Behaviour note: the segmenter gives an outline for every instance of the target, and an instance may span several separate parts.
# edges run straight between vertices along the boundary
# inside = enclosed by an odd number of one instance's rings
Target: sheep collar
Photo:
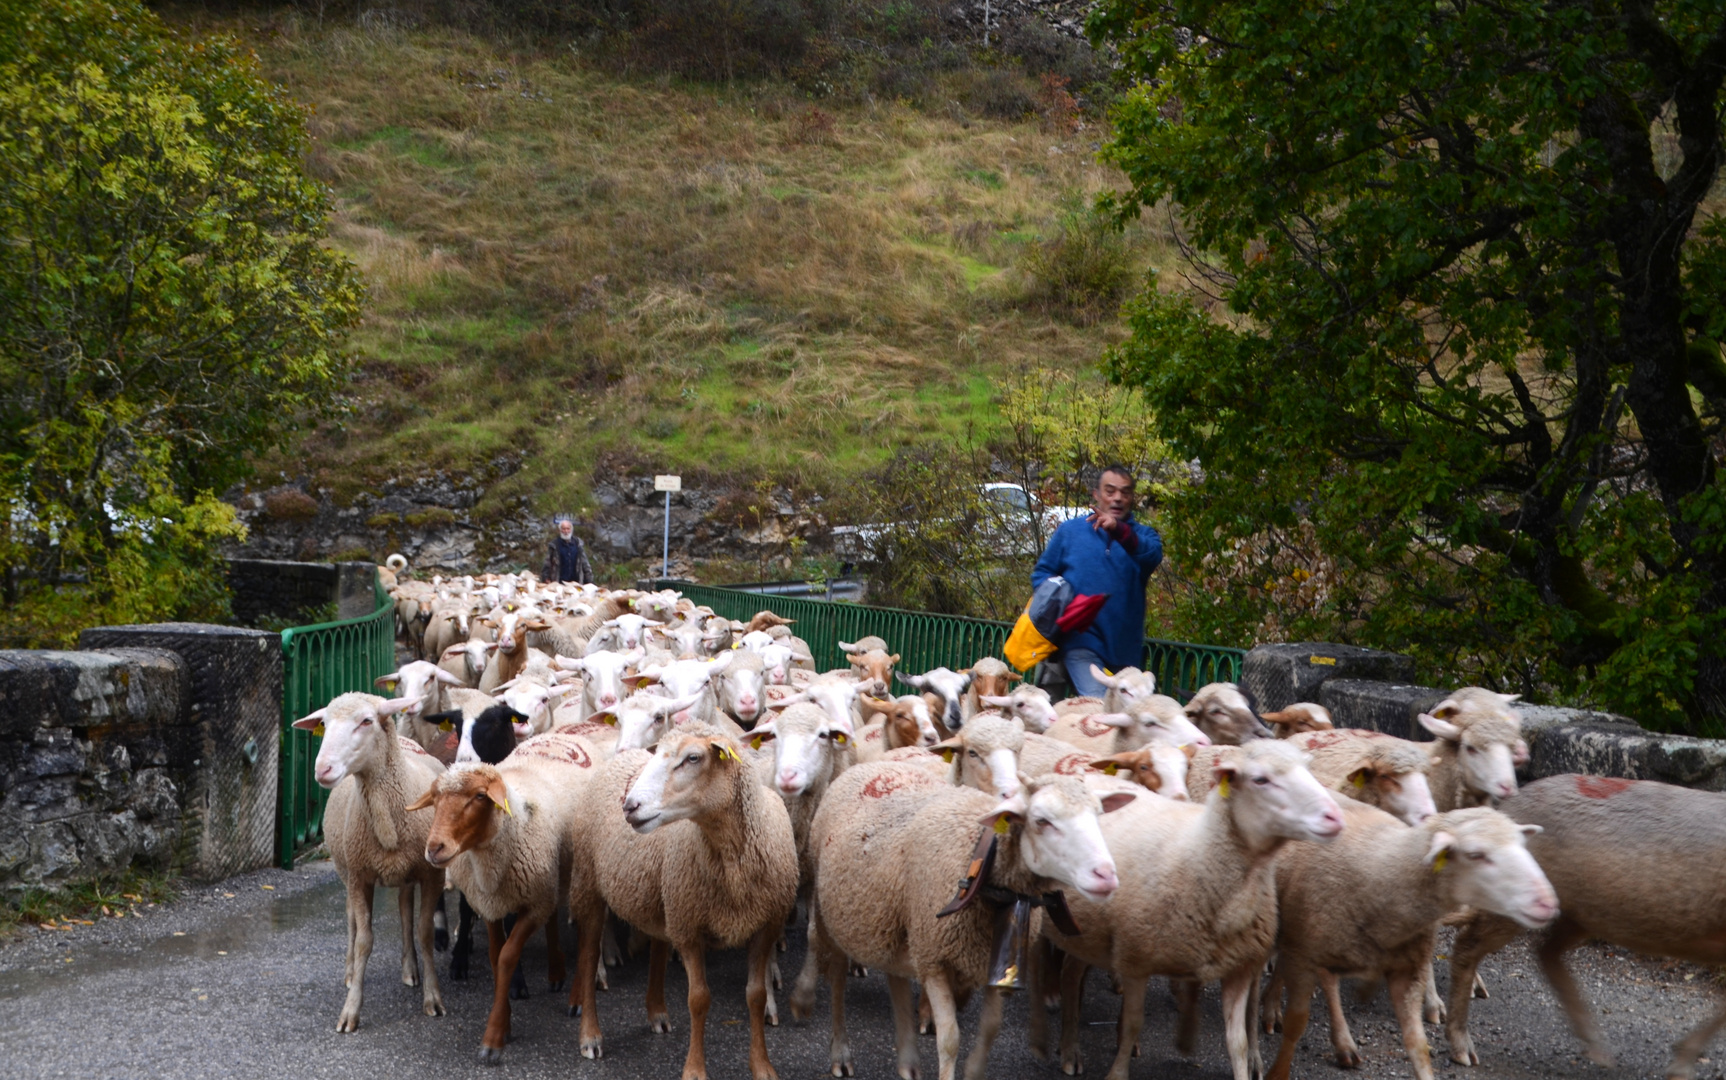
[[[1063,935],[1076,936],[1081,932],[1068,908],[1063,891],[1057,890],[1037,896],[989,884],[987,880],[993,868],[1000,835],[992,828],[985,828],[975,845],[966,875],[959,883],[956,895],[935,917],[942,918],[966,909],[976,902],[979,897],[1005,908],[1024,911],[1026,917],[1030,907],[1044,907],[1055,926]],[[998,919],[995,931],[998,940],[1009,928]]]

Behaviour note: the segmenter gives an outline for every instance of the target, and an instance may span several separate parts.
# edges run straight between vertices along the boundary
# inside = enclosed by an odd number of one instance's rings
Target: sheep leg
[[[1030,1052],[1041,1061],[1048,1061],[1048,1018],[1044,1002],[1048,995],[1045,988],[1051,977],[1049,972],[1051,949],[1046,949],[1047,939],[1039,939],[1032,942],[1027,951],[1026,984],[1029,988],[1027,1041]],[[1058,999],[1059,972],[1058,968],[1053,976],[1055,983],[1055,994]]]
[[[954,997],[945,972],[937,970],[926,975],[921,980],[925,997],[929,1002],[935,1025],[938,1057],[938,1080],[954,1080],[960,1038]]]
[[[822,960],[829,980],[831,1004],[830,1062],[832,1076],[837,1077],[854,1075],[854,1071],[845,1020],[845,993],[848,961],[844,955],[825,940],[824,934]]]
[[[1437,990],[1432,958],[1429,954],[1422,968],[1423,1018],[1425,1023],[1440,1024],[1444,1022],[1446,1013],[1443,1001]]]
[[[989,1054],[1001,1028],[1005,991],[995,987],[987,987],[984,991],[983,1003],[980,1012],[976,1038],[966,1064],[965,1080],[985,1080]]]
[[[1170,991],[1176,1002],[1178,1017],[1176,1036],[1176,1050],[1182,1057],[1191,1058],[1195,1056],[1200,1017],[1198,1009],[1202,986],[1198,979],[1170,979]]]
[[[1512,920],[1499,916],[1477,912],[1459,926],[1451,952],[1451,973],[1446,1034],[1451,1059],[1455,1064],[1469,1066],[1481,1064],[1467,1029],[1472,985],[1481,961],[1507,944],[1520,933],[1520,927]]]
[[[469,976],[469,967],[473,944],[475,914],[463,895],[458,893],[458,925],[456,938],[451,951],[449,975],[452,980],[466,980]]]
[[[1043,981],[1038,988],[1042,996],[1042,1003],[1045,1010],[1059,1009],[1064,953],[1050,939],[1042,938],[1034,948],[1040,949],[1042,961]]]
[[[1285,976],[1282,963],[1278,962],[1272,970],[1268,981],[1262,993],[1261,1009],[1262,1029],[1265,1034],[1272,1034],[1283,1030],[1283,995]]]
[[[1261,959],[1229,974],[1222,980],[1222,995],[1225,1026],[1225,1040],[1235,1080],[1250,1080],[1252,1046],[1247,1028],[1248,1000],[1257,989],[1258,977],[1263,965]],[[1124,1073],[1120,1080],[1126,1080]]]
[[[1600,1065],[1610,1067],[1614,1062],[1613,1054],[1605,1043],[1595,1023],[1590,1005],[1564,964],[1563,955],[1586,938],[1587,934],[1578,924],[1562,915],[1536,948],[1536,956],[1543,973],[1564,1007],[1575,1035],[1584,1043],[1590,1060]]]
[[[488,947],[491,957],[494,981],[494,1000],[479,1054],[480,1063],[491,1065],[501,1064],[504,1047],[509,1038],[511,1022],[511,983],[526,943],[537,928],[532,918],[522,915],[516,918],[514,929],[505,937],[502,921],[487,921]]]
[[[794,983],[789,1002],[791,1013],[794,1019],[800,1022],[808,1019],[812,1012],[816,987],[821,971],[821,950],[817,928],[816,912],[812,900],[810,908],[810,915],[806,931],[806,951],[803,963]]]
[[[1144,1017],[1147,978],[1130,976],[1122,978],[1122,996],[1117,1051],[1108,1075],[1108,1080],[1128,1080],[1132,1049],[1137,1043]]]
[[[1726,1023],[1726,999],[1722,999],[1722,1006],[1712,1018],[1703,1022],[1674,1047],[1673,1059],[1667,1070],[1667,1080],[1692,1080],[1696,1072],[1695,1063],[1712,1039]]]
[[[665,979],[670,947],[667,942],[656,939],[650,945],[649,980],[646,997],[646,1005],[650,1030],[656,1033],[669,1033],[671,1028],[664,992]]]
[[[525,973],[518,966],[513,970],[509,987],[510,995],[517,1000],[524,1000],[530,997],[526,981]],[[507,941],[513,935],[514,929],[518,921],[518,917],[514,915],[507,915],[502,923],[503,929],[502,941]],[[493,966],[495,971],[496,963],[495,954],[493,954]]]
[[[548,989],[552,992],[562,991],[566,978],[565,959],[561,945],[558,912],[554,909],[545,926],[545,934],[548,951]]]
[[[445,1014],[433,954],[437,916],[440,912],[440,906],[429,901],[434,892],[440,902],[442,895],[442,882],[434,880],[426,880],[419,884],[418,944],[424,959],[422,1007],[424,1014],[430,1016],[440,1016]],[[407,893],[412,885],[403,885],[403,894]],[[441,878],[440,872],[434,876]]]
[[[689,1046],[681,1080],[707,1080],[704,1043],[706,1022],[712,996],[706,979],[704,950],[699,944],[689,947],[679,947],[679,954],[683,962],[688,984],[687,999],[691,1024]],[[757,1015],[752,1012],[752,1043],[755,1036],[754,1031]]]
[[[1331,972],[1319,971],[1318,978],[1325,995],[1331,1031],[1331,1036],[1336,1063],[1342,1068],[1359,1068],[1362,1062],[1357,1043],[1352,1037],[1343,1008],[1340,989],[1340,977]]]
[[[583,1058],[596,1059],[603,1057],[602,1035],[596,1009],[596,981],[590,974],[600,962],[601,939],[605,917],[605,910],[601,907],[591,912],[584,911],[577,918],[579,945],[577,965],[578,977],[572,981],[569,1003],[569,1014],[573,1015],[581,1014],[580,1051]],[[572,915],[576,915],[575,906],[572,902]]]
[[[402,939],[401,977],[403,985],[411,987],[420,985],[420,976],[418,958],[415,951],[414,883],[409,879],[398,890],[398,910]]]
[[[440,892],[437,899],[434,915],[435,947],[437,951],[443,951],[449,948],[450,938],[445,908],[444,895]]]
[[[915,1012],[911,997],[911,980],[903,976],[888,975],[888,983],[894,1020],[897,1075],[903,1080],[917,1080],[919,1072],[919,1056],[916,1043]],[[844,1075],[852,1075],[847,1049]]]
[[[775,945],[781,934],[776,928],[769,927],[759,930],[750,943],[746,998],[751,1028],[750,1065],[752,1080],[777,1080],[777,1074],[769,1060],[765,1038],[766,1007],[769,1000],[768,985],[768,968],[775,951]]]
[[[372,949],[372,914],[374,887],[371,879],[362,879],[356,874],[349,884],[347,899],[350,930],[348,993],[336,1027],[337,1032],[352,1032],[358,1029],[366,966]]]
[[[1070,1076],[1082,1075],[1084,1071],[1079,1040],[1081,1011],[1088,964],[1075,955],[1065,954],[1061,971],[1061,1014],[1060,1056],[1062,1072]]]
[[[603,929],[601,945],[601,964],[606,967],[620,967],[623,962],[623,956],[617,942],[613,918],[608,912],[602,917]]]
[[[1422,978],[1418,972],[1401,970],[1390,973],[1387,978],[1388,988],[1401,1031],[1405,1050],[1416,1080],[1433,1080],[1430,1048],[1426,1037],[1423,1019],[1423,995]]]
[[[934,1016],[926,989],[920,996],[918,1004],[918,1034],[931,1034],[934,1030]]]
[[[1314,971],[1303,965],[1297,966],[1286,954],[1278,965],[1278,974],[1284,983],[1289,998],[1283,1016],[1281,1045],[1265,1080],[1289,1080],[1294,1054],[1310,1020],[1312,994],[1314,987]]]

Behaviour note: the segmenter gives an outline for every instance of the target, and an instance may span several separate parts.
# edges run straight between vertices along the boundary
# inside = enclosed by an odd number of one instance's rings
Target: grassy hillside
[[[1030,114],[1015,122],[988,118],[1003,92],[1034,102],[1037,83],[1007,70],[973,67],[939,76],[935,108],[882,100],[814,101],[787,83],[687,84],[665,78],[628,80],[584,62],[573,50],[518,52],[450,30],[371,31],[350,23],[319,26],[289,13],[227,21],[181,10],[177,22],[236,33],[256,49],[266,73],[314,108],[312,169],[339,197],[333,240],[360,264],[371,289],[370,313],[355,343],[364,360],[350,416],[269,465],[340,490],[427,466],[464,469],[516,451],[528,465],[488,495],[578,506],[597,460],[831,483],[883,459],[901,444],[991,424],[991,401],[1002,378],[1033,365],[1084,370],[1119,331],[1112,317],[1086,321],[1052,313],[1020,266],[1028,249],[1055,234],[1059,212],[1116,181],[1092,156],[1100,131]],[[1170,254],[1149,222],[1127,238],[1134,275]]]

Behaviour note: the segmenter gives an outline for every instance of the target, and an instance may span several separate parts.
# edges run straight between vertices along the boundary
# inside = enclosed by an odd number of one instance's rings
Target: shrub
[[[1063,199],[1059,214],[1044,235],[1024,249],[1017,264],[1027,283],[1026,302],[1085,324],[1115,314],[1132,275],[1131,252],[1116,224],[1074,194]]]
[[[1074,90],[1092,96],[1106,95],[1114,72],[1108,58],[1083,39],[1062,34],[1035,15],[1012,19],[1001,27],[998,48],[1002,54],[1020,61],[1027,73],[1036,76],[1051,74],[1065,79]]]
[[[264,501],[265,514],[272,519],[283,521],[306,520],[315,518],[319,511],[319,502],[300,489],[290,489],[269,494]]]

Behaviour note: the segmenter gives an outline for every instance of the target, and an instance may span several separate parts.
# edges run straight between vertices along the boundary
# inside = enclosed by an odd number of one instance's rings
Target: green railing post
[[[291,726],[293,721],[327,705],[335,696],[348,691],[371,691],[374,679],[395,669],[394,603],[381,587],[374,583],[374,613],[360,618],[286,629],[281,634],[283,654],[283,696],[280,740],[277,841],[277,862],[283,869],[293,869],[296,849],[319,838],[327,792],[315,782],[314,765],[321,739]]]
[[[819,671],[845,664],[837,643],[875,634],[901,654],[899,670],[919,673],[941,665],[954,669],[967,667],[983,656],[1001,656],[1012,624],[1004,622],[766,594],[659,579],[654,587],[675,589],[695,603],[706,605],[722,617],[745,621],[764,608],[794,621],[793,631],[809,644]],[[1147,668],[1156,678],[1159,691],[1189,693],[1210,682],[1239,682],[1245,653],[1243,649],[1146,638]]]

